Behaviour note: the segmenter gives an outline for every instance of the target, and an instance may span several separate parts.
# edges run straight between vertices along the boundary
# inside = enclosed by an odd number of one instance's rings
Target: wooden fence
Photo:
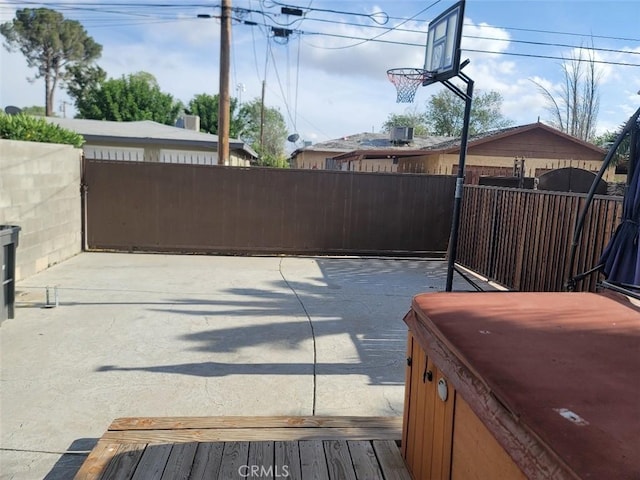
[[[252,168],[88,160],[85,164],[87,243],[89,249],[136,250],[217,253],[386,254],[432,254],[446,251],[451,222],[455,177],[403,174],[374,174],[334,171]]]
[[[569,257],[575,224],[581,208],[585,202],[586,195],[568,193],[548,192],[467,185],[464,190],[461,224],[457,262],[511,289],[522,291],[562,291],[569,274]],[[579,245],[573,275],[594,267],[620,220],[622,212],[622,202],[620,197],[596,196],[589,211]],[[595,291],[598,276],[593,275],[577,286],[579,290]]]

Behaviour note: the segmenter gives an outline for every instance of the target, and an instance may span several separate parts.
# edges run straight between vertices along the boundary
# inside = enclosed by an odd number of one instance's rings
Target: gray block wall
[[[81,251],[81,201],[80,192],[81,150],[65,145],[0,140],[0,224],[19,225],[21,228],[17,253],[16,280],[23,279],[75,255]]]

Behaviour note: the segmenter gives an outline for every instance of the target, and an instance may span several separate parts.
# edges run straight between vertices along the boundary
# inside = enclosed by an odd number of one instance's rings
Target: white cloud
[[[297,129],[303,139],[320,141],[364,131],[379,130],[389,113],[403,113],[407,105],[395,103],[395,90],[386,77],[386,70],[395,67],[420,67],[424,64],[427,22],[410,21],[394,31],[381,36],[380,40],[400,42],[405,45],[370,42],[344,49],[334,48],[354,45],[360,41],[334,37],[309,35],[292,36],[286,45],[271,43],[275,65],[270,58],[267,67],[266,104],[278,107],[288,120],[284,98],[289,104],[292,116],[297,116]],[[112,78],[142,70],[153,74],[164,91],[185,102],[198,93],[218,93],[219,23],[216,19],[199,19],[183,16],[176,21],[114,29],[87,27],[89,32],[105,48],[99,63]],[[562,83],[561,62],[467,51],[482,50],[503,53],[523,52],[507,30],[467,18],[465,24],[462,59],[470,58],[471,63],[464,71],[474,79],[476,91],[498,91],[504,97],[503,113],[517,124],[548,119],[544,97],[530,78],[557,94]],[[236,95],[235,84],[242,82],[246,89],[242,94],[243,102],[260,97],[264,71],[267,39],[263,28],[234,24],[232,38],[233,47],[231,77],[232,94]],[[640,103],[640,73],[637,67],[604,66],[602,72],[600,124],[614,127],[625,121]],[[25,78],[34,74],[19,53],[10,54],[1,50],[0,105],[25,106],[44,103],[44,86],[41,80],[31,85]],[[312,22],[305,20],[300,29],[307,32],[322,31],[336,35],[369,38],[386,30],[366,30],[363,26]],[[639,56],[625,53],[593,51],[595,58],[603,61],[638,63]],[[415,104],[422,108],[429,97],[440,89],[437,85],[418,89]],[[383,9],[366,2],[353,2],[349,7],[369,14]],[[3,22],[13,18],[14,7],[0,0]],[[554,56],[570,56],[571,49],[553,52]],[[632,46],[617,49],[640,52],[640,47]],[[57,92],[56,107],[67,95]],[[348,17],[348,23],[366,22],[356,17]],[[387,26],[398,26],[398,20],[390,20]]]
[[[398,44],[370,42],[345,38],[302,35],[303,49],[302,65],[306,67],[327,72],[336,75],[356,75],[377,78],[384,75],[389,68],[410,67],[420,67],[424,65],[426,33],[419,33],[399,31],[392,31],[378,38],[381,40],[404,43]],[[346,37],[368,38],[372,36],[371,31],[363,28],[345,25],[336,25],[330,28],[330,34]],[[403,28],[419,30],[427,28],[423,25],[403,25]],[[384,34],[384,29],[379,31]]]
[[[495,52],[503,52],[508,50],[510,43],[511,35],[505,29],[492,26],[484,22],[476,25],[469,19],[465,19],[464,34],[462,40],[462,50],[466,49],[483,50]]]

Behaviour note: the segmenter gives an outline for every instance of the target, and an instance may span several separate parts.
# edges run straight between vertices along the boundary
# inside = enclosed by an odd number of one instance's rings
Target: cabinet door
[[[455,395],[455,390],[446,384],[446,400],[442,400],[438,393],[438,383],[443,377],[431,359],[425,353],[411,333],[409,333],[408,346],[408,363],[406,377],[405,410],[404,415],[402,452],[408,467],[414,479],[450,479],[451,449]]]

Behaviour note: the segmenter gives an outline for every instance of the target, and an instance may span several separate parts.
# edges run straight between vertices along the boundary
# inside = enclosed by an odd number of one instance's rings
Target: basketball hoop
[[[397,92],[397,103],[412,103],[416,92],[419,86],[423,85],[424,82],[433,76],[431,72],[420,68],[394,68],[387,71],[388,79],[395,85]]]

